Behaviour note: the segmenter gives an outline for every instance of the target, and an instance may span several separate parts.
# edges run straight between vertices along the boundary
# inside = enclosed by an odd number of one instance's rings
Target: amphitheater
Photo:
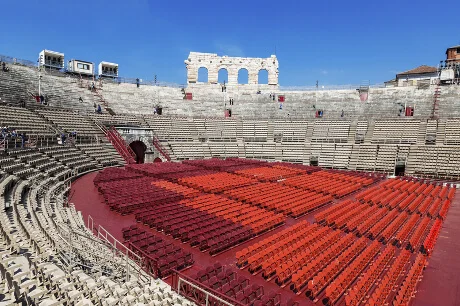
[[[460,85],[389,87],[377,86],[306,90],[279,87],[277,62],[270,68],[269,84],[251,83],[247,85],[227,84],[225,89],[210,72],[210,84],[197,84],[192,65],[187,64],[189,82],[186,86],[140,83],[108,79],[95,80],[52,70],[39,70],[26,61],[2,57],[10,69],[0,72],[0,125],[28,137],[2,137],[0,159],[0,200],[5,208],[0,216],[1,242],[1,280],[0,305],[441,305],[459,305],[459,287],[458,242],[454,237],[460,233],[460,196],[456,193],[460,171]],[[46,106],[34,101],[38,86],[46,98]],[[401,107],[414,109],[413,116],[401,116]],[[77,133],[63,142],[61,134]],[[102,114],[95,113],[95,105],[102,105]],[[90,90],[91,82],[96,82],[96,90]]]

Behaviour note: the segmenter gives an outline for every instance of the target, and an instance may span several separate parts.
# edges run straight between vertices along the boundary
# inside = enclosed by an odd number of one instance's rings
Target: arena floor
[[[460,262],[457,257],[460,252],[460,241],[456,237],[460,237],[460,193],[457,192],[448,213],[434,250],[428,261],[429,263],[423,275],[423,280],[418,284],[415,298],[411,300],[411,305],[437,305],[448,306],[460,305]],[[93,182],[97,172],[86,175],[73,182],[70,202],[74,203],[77,209],[81,211],[86,221],[89,214],[93,219],[95,225],[100,224],[119,240],[123,241],[121,229],[136,223],[133,215],[127,215],[123,216],[109,208],[104,202]],[[164,239],[173,243],[192,253],[196,263],[183,273],[190,275],[217,261],[226,266],[235,266],[235,256],[236,252],[275,233],[287,228],[303,220],[314,222],[313,215],[321,210],[317,210],[297,219],[288,217],[286,223],[272,231],[255,238],[213,257],[187,244],[174,239],[170,236],[162,235]],[[297,296],[287,287],[281,288],[273,281],[267,282],[259,275],[252,275],[245,269],[240,272],[249,279],[251,284],[258,284],[264,286],[265,292],[275,291],[281,293],[283,302],[293,298],[302,305],[322,305],[321,301],[314,303],[307,299],[304,294]],[[336,202],[354,197],[352,195],[336,201]],[[330,204],[322,208],[322,210],[329,208]],[[155,230],[144,227],[154,232]],[[339,304],[344,304],[343,299]]]

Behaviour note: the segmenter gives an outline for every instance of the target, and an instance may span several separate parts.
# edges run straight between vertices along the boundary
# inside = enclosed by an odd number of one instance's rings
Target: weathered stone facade
[[[238,85],[238,73],[240,69],[246,69],[248,72],[248,85],[257,85],[259,72],[261,70],[267,70],[268,74],[268,85],[278,86],[278,61],[275,54],[268,58],[246,58],[238,57],[218,56],[217,54],[205,53],[191,52],[185,62],[187,70],[187,84],[193,84],[198,82],[198,70],[203,67],[208,70],[208,84],[218,84],[218,73],[220,69],[226,69],[228,73],[228,85]]]

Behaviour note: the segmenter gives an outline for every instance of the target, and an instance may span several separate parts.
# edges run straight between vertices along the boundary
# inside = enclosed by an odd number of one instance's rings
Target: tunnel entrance
[[[147,147],[144,142],[140,141],[141,140],[137,140],[132,142],[129,144],[130,147],[134,152],[136,156],[136,162],[137,164],[141,164],[144,163],[145,159],[145,153],[147,149]]]

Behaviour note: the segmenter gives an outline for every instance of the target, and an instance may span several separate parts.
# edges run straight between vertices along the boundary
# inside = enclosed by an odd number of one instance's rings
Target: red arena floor
[[[247,278],[249,285],[261,285],[266,296],[281,295],[281,305],[352,305],[407,305],[460,305],[459,285],[460,281],[460,242],[454,238],[460,236],[460,195],[449,188],[436,187],[432,182],[389,179],[376,175],[343,171],[322,170],[317,168],[277,163],[208,160],[169,164],[131,165],[125,169],[104,170],[105,174],[90,173],[73,182],[70,200],[87,220],[90,215],[96,226],[101,225],[120,241],[130,240],[133,244],[140,242],[121,229],[136,225],[148,235],[153,234],[167,250],[174,249],[180,254],[192,254],[194,264],[185,267],[181,272],[193,278],[204,277],[206,286],[212,286],[212,278],[203,274],[204,270],[218,262],[226,268],[233,268],[240,277]],[[188,215],[197,216],[205,224],[210,224],[212,220],[222,220],[220,227],[210,227],[212,233],[222,233],[220,241],[198,226],[189,231],[202,231],[199,238],[182,241],[178,233],[189,235],[180,224],[169,225],[159,221],[158,216],[169,209],[179,215],[184,211],[181,222],[189,222]],[[238,300],[244,296],[242,287],[232,291]],[[222,292],[230,285],[217,284]],[[264,305],[259,300],[253,305]],[[99,190],[93,182],[97,179]],[[410,298],[415,290],[415,298]]]

